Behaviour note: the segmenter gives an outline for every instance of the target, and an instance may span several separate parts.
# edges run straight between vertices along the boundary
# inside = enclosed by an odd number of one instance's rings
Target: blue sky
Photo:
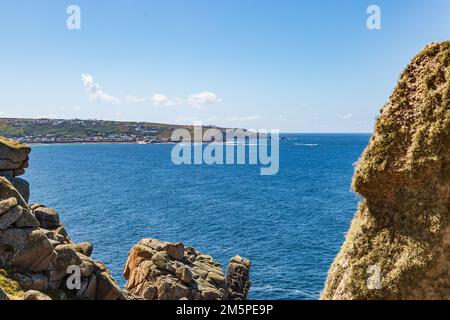
[[[0,0],[0,89],[0,116],[112,119],[192,124],[195,120],[210,124],[254,128],[279,129],[284,132],[371,132],[379,110],[388,98],[402,70],[413,56],[428,42],[450,40],[450,0],[409,1],[321,0],[310,1],[224,0],[172,0],[112,1]],[[381,8],[382,30],[367,30],[367,6],[375,4]],[[68,30],[66,9],[71,3],[81,7],[81,30]]]

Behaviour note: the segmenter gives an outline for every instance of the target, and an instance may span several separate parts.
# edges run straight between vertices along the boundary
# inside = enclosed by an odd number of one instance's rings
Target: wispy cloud
[[[218,103],[221,101],[219,97],[214,93],[205,91],[205,92],[198,93],[196,94],[192,94],[188,97],[187,102],[190,105],[197,107],[204,107],[202,106]]]
[[[227,124],[240,123],[256,121],[261,119],[261,115],[250,115],[246,116],[226,117],[224,117],[215,116],[204,118],[192,117],[178,116],[176,120],[178,122],[176,123],[181,123],[185,124],[187,123],[202,122],[205,124],[213,124],[211,123],[218,124]]]
[[[341,115],[337,116],[339,117],[339,119],[347,120],[352,118],[353,116],[353,114],[352,113],[349,113]]]
[[[92,75],[83,73],[81,76],[82,81],[84,86],[89,93],[89,98],[93,101],[99,101],[110,104],[120,104],[120,99],[108,94],[104,91],[101,88],[99,84],[94,81],[94,77]]]
[[[193,94],[189,95],[189,97],[185,99],[176,97],[174,98],[169,97],[166,95],[159,93],[154,94],[150,99],[154,106],[180,106],[187,105],[198,108],[204,107],[204,106],[218,103],[221,101],[215,93],[211,92],[200,92],[202,93]]]
[[[150,98],[144,97],[139,97],[132,95],[127,95],[125,98],[126,101],[132,103],[144,103],[150,101]]]
[[[170,97],[164,94],[158,93],[148,96],[141,97],[130,94],[121,99],[115,96],[106,93],[94,79],[92,75],[88,73],[82,73],[81,78],[83,85],[89,94],[89,98],[93,101],[100,101],[106,103],[115,105],[119,104],[123,101],[129,104],[143,104],[147,103],[156,106],[162,106],[166,107],[177,106],[189,106],[199,108],[221,102],[221,100],[215,93],[207,91],[202,92],[189,95],[187,98]]]
[[[154,106],[164,106],[168,107],[173,106],[177,106],[185,104],[183,100],[178,98],[170,98],[167,96],[166,95],[157,93],[158,94],[154,94],[151,98],[151,101]]]
[[[262,116],[258,115],[248,115],[250,116],[235,117],[231,117],[223,119],[223,121],[229,123],[242,122],[246,122],[260,120]]]

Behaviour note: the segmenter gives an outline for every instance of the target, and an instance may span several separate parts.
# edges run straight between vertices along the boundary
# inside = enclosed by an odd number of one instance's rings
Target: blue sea
[[[171,161],[172,145],[37,145],[32,148],[30,167],[24,177],[31,183],[32,200],[56,208],[72,239],[77,242],[90,241],[95,245],[93,257],[103,261],[109,268],[120,285],[125,285],[122,271],[129,249],[141,239],[151,237],[174,242],[182,242],[212,256],[221,263],[224,269],[231,257],[238,254],[252,259],[250,299],[317,299],[323,287],[328,269],[340,247],[356,209],[359,197],[350,191],[353,166],[369,141],[369,134],[290,134],[280,141],[280,171],[276,176],[261,176],[258,165],[175,166]]]

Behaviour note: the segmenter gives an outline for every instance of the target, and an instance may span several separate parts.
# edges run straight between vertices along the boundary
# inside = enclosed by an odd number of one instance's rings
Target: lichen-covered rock
[[[126,288],[130,294],[136,297],[148,300],[178,300],[182,299],[195,300],[224,300],[229,298],[224,274],[219,263],[213,260],[211,256],[201,254],[191,247],[186,247],[180,243],[172,243],[164,242],[154,239],[143,239],[131,249],[124,270],[124,277],[128,280]]]
[[[20,272],[40,272],[48,269],[57,256],[52,245],[43,232],[38,229],[23,228],[13,228],[1,231],[0,232],[0,266],[11,268]]]
[[[25,293],[23,299],[24,300],[43,300],[41,301],[49,300],[53,300],[47,295],[46,295],[39,291],[34,290],[30,290],[26,292]]]
[[[5,200],[11,198],[15,198],[17,202],[17,204],[23,207],[24,208],[28,208],[28,204],[27,203],[22,196],[17,190],[9,181],[9,180],[5,178],[0,176],[0,200]]]
[[[430,44],[410,63],[402,75],[389,101],[383,108],[369,145],[358,162],[353,182],[354,189],[365,198],[360,205],[341,250],[330,269],[322,299],[450,299],[450,79],[450,42]]]
[[[23,169],[28,167],[28,156],[31,150],[28,146],[19,142],[9,139],[0,136],[0,170],[4,171],[12,170],[14,176],[23,174]]]

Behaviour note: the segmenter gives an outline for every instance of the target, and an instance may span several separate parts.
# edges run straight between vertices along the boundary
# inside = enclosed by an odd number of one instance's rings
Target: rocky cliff
[[[225,277],[220,265],[210,257],[180,243],[161,242],[155,239],[144,239],[131,249],[124,274],[128,281],[125,291],[119,287],[104,264],[91,258],[93,246],[90,242],[75,243],[71,240],[59,217],[57,211],[40,204],[28,204],[30,192],[28,182],[18,177],[23,174],[28,166],[29,147],[12,140],[0,137],[0,300],[14,299],[35,300],[68,299],[108,300],[131,299],[165,300],[192,299],[234,299],[246,299],[250,284],[249,275],[250,261],[239,257],[232,258]]]
[[[240,300],[246,299],[250,284],[249,277],[250,261],[239,257],[232,258],[227,271],[227,278],[224,274],[219,263],[213,260],[211,256],[203,254],[191,247],[185,246],[181,243],[172,243],[164,242],[154,239],[144,239],[131,249],[124,271],[124,277],[128,280],[126,288],[131,295],[148,300]]]
[[[364,197],[348,232],[344,244],[329,271],[322,299],[450,299],[450,229],[449,225],[450,211],[450,42],[430,44],[413,59],[401,76],[398,84],[389,100],[382,110],[369,145],[358,162],[353,181],[354,190]]]

